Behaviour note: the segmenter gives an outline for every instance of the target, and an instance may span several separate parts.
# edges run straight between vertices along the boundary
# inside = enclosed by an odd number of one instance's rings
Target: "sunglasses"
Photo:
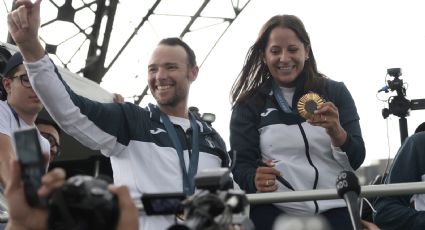
[[[51,150],[51,156],[56,156],[56,157],[60,155],[61,151],[60,150],[60,146],[54,136],[48,133],[44,132],[40,132],[41,135],[49,141]],[[53,150],[54,147],[56,147],[56,151]]]
[[[19,75],[9,78],[12,79],[18,78],[20,81],[22,86],[27,87],[25,88],[30,88],[32,87],[29,80],[28,76],[26,73],[24,74]]]

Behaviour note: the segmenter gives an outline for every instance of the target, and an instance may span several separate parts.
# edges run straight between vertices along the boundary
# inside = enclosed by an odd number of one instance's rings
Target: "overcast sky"
[[[381,93],[377,95],[377,91],[385,85],[386,75],[387,68],[401,67],[403,74],[401,78],[407,84],[407,99],[425,99],[424,83],[425,73],[424,69],[425,37],[425,14],[420,0],[405,1],[393,0],[364,0],[348,1],[326,0],[302,0],[294,1],[272,0],[252,0],[228,30],[202,66],[197,81],[192,84],[189,103],[200,108],[201,112],[211,112],[216,114],[217,118],[213,125],[228,143],[230,110],[229,94],[230,88],[241,69],[247,51],[256,39],[259,29],[265,21],[275,14],[295,14],[303,20],[311,38],[313,51],[320,71],[335,80],[344,82],[352,94],[357,106],[364,139],[366,143],[367,155],[364,165],[368,165],[375,160],[394,156],[400,144],[398,117],[391,116],[386,120],[382,118],[381,111],[389,103],[381,101],[389,98],[392,93]],[[159,19],[152,18],[150,24],[155,26],[147,27],[141,32],[142,36],[134,40],[122,57],[108,73],[101,84],[105,89],[130,97],[141,92],[146,84],[147,61],[152,47],[162,37],[179,35],[179,31],[173,31],[174,25],[167,24],[161,25]],[[122,1],[118,9],[126,14],[117,14],[116,19],[122,26],[127,25],[128,30],[123,29],[125,35],[111,39],[111,50],[117,49],[134,29],[138,21],[129,21],[132,15],[140,15],[140,8],[151,6],[144,1],[128,1]],[[209,33],[214,33],[213,29],[200,35],[184,38],[197,50],[205,44],[211,44]],[[407,118],[410,135],[416,126],[425,121],[425,110],[415,110]],[[5,42],[7,33],[5,4],[0,6],[0,40]],[[142,102],[142,106],[153,99],[149,96]],[[213,0],[210,2],[229,2],[229,0]],[[3,1],[10,8],[10,0]],[[45,33],[57,33],[57,31],[41,31]],[[167,10],[178,10],[176,5]],[[44,15],[49,14],[48,9],[44,8]],[[224,7],[216,7],[218,12]],[[190,4],[189,0],[184,5]]]

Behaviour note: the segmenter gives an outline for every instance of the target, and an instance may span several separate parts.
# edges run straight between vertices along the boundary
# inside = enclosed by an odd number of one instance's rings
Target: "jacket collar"
[[[153,104],[149,103],[147,108],[150,113],[150,116],[151,120],[161,123],[163,123],[161,119],[160,118],[160,110],[158,106]],[[212,132],[213,132],[212,128],[204,121],[197,115],[193,113],[189,112],[189,113],[193,114],[197,122],[200,127],[200,133],[203,134],[208,134]]]

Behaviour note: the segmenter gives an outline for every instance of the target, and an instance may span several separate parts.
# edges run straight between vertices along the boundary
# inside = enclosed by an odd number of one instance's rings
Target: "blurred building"
[[[374,181],[378,176],[382,176],[387,170],[387,173],[389,169],[391,165],[390,165],[393,159],[390,159],[389,162],[388,167],[387,165],[388,159],[379,159],[381,160],[374,161],[371,165],[367,166],[360,167],[356,172],[357,177],[358,176],[360,184],[363,185],[367,185]]]

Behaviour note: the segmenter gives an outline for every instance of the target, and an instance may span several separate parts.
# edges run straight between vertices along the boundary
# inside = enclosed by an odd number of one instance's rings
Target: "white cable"
[[[374,214],[377,212],[374,208],[373,206],[367,198],[363,197],[362,196],[362,200],[366,201],[366,202],[371,209]]]

